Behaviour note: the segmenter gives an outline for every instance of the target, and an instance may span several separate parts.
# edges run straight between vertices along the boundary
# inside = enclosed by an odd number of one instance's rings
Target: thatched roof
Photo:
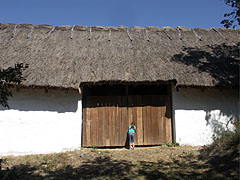
[[[0,68],[5,68],[12,66],[16,63],[28,63],[29,67],[24,74],[27,80],[22,84],[25,86],[56,87],[69,88],[78,88],[81,82],[87,82],[113,81],[122,82],[161,82],[175,81],[178,86],[206,86],[210,87],[219,86],[239,86],[239,62],[240,30],[215,28],[207,29],[190,29],[181,27],[175,28],[167,27],[163,28],[151,27],[136,27],[130,28],[122,27],[106,27],[64,26],[54,27],[49,25],[13,24],[0,24]]]

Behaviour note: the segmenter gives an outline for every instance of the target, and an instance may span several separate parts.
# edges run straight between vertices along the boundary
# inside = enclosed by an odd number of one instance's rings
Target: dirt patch
[[[208,162],[209,159],[199,158],[204,149],[200,147],[192,147],[185,146],[181,147],[139,147],[134,150],[120,149],[107,149],[85,148],[76,151],[44,155],[33,155],[13,157],[6,157],[2,158],[2,171],[0,171],[0,177],[3,179],[56,179],[217,179],[238,179],[238,172],[230,172],[233,174],[227,174],[213,169]]]

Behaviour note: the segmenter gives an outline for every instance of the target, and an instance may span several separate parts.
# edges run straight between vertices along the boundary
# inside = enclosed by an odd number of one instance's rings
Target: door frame
[[[85,102],[86,103],[85,99],[87,96],[87,92],[85,88],[86,87],[93,86],[91,87],[98,86],[104,84],[108,86],[109,87],[116,85],[121,85],[125,86],[125,90],[127,102],[127,118],[129,118],[129,113],[128,109],[129,107],[128,102],[129,90],[129,86],[134,86],[138,87],[140,85],[152,85],[157,87],[160,86],[158,85],[167,87],[167,95],[169,96],[170,100],[169,109],[170,107],[171,115],[171,125],[172,143],[174,143],[175,142],[176,136],[175,121],[173,109],[173,102],[172,91],[174,83],[175,82],[170,82],[152,83],[141,83],[143,82],[137,83],[125,83],[123,84],[118,82],[116,83],[111,83],[107,82],[101,83],[103,82],[95,83],[81,83],[80,88],[82,96],[82,126],[81,145],[82,147],[83,143],[83,136],[84,128],[83,124],[85,116],[84,113],[84,107],[86,106]],[[118,146],[113,146],[116,147]]]

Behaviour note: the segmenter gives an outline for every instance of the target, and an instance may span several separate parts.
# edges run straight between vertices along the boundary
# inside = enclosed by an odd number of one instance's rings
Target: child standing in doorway
[[[134,122],[133,121],[129,127],[129,132],[128,130],[129,137],[129,141],[130,149],[134,149],[135,148],[134,139],[136,131],[136,127]]]

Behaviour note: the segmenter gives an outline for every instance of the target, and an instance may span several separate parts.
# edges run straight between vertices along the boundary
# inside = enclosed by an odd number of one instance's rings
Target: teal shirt
[[[129,127],[129,132],[131,132],[135,133],[136,127],[134,125],[134,129],[131,128],[131,124]]]

